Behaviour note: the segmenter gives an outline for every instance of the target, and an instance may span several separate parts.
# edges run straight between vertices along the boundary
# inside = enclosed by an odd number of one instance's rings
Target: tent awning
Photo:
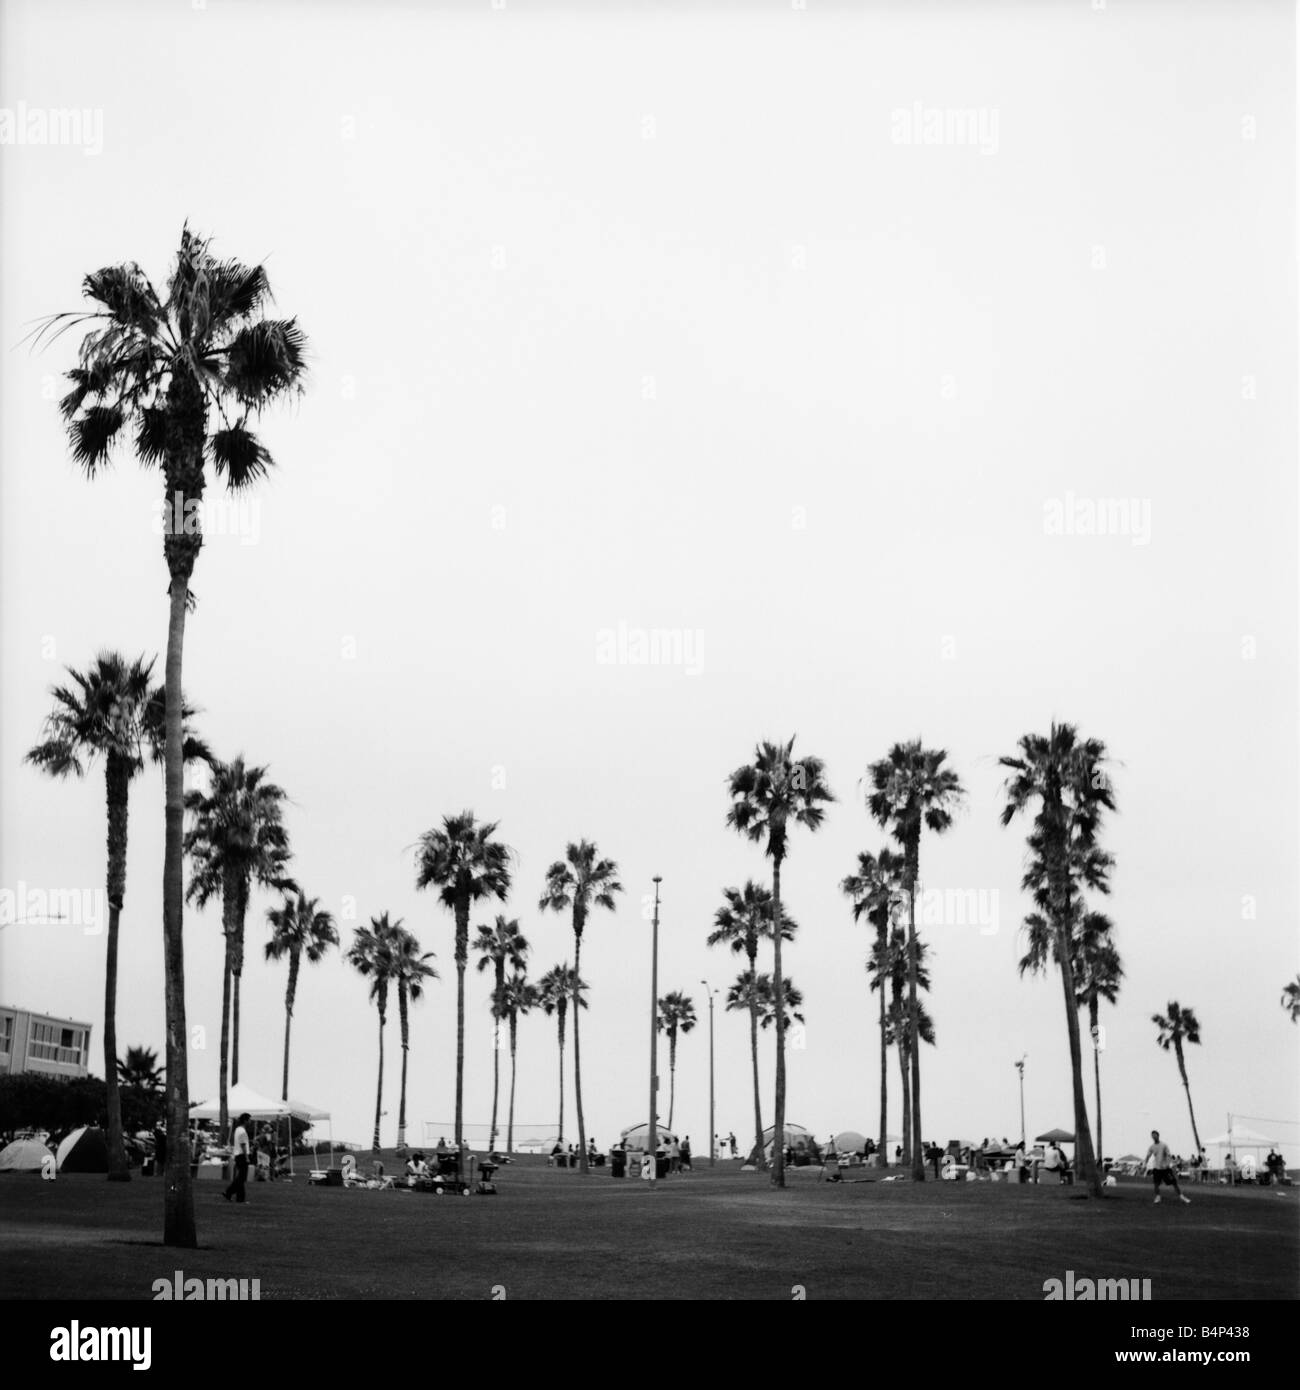
[[[232,1120],[245,1112],[254,1120],[273,1119],[289,1116],[308,1123],[330,1117],[328,1113],[294,1100],[285,1101],[266,1097],[241,1082],[228,1088],[227,1111]],[[218,1098],[191,1107],[190,1114],[191,1119],[218,1119],[220,1115],[220,1103]]]

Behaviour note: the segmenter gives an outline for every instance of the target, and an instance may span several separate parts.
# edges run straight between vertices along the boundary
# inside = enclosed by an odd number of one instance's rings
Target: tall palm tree
[[[494,1024],[493,1069],[494,1077],[490,1148],[495,1148],[498,1126],[500,1025],[503,1015],[503,995],[507,965],[515,972],[523,969],[530,946],[520,931],[518,919],[507,921],[504,915],[498,914],[492,927],[480,923],[473,948],[479,955],[477,969],[481,972],[489,968],[495,973],[491,1002],[491,1010]]]
[[[670,1101],[668,1127],[672,1132],[675,1097],[675,1070],[678,1035],[689,1033],[697,1022],[693,1002],[681,992],[672,992],[658,1000],[657,1029],[667,1034],[670,1053]]]
[[[783,1047],[785,1034],[792,1022],[804,1023],[802,994],[792,980],[783,981],[781,996],[785,1006],[778,1011],[776,993],[771,975],[747,970],[740,973],[729,988],[725,1008],[730,1011],[746,1011],[757,1015],[764,1030],[776,1025],[780,1041],[777,1046]],[[766,1146],[761,1133],[752,1156],[756,1170],[765,1162],[764,1153]],[[777,1150],[784,1148],[773,1138],[774,1162]],[[783,1124],[774,1129],[774,1135],[785,1132]]]
[[[724,904],[715,912],[714,929],[708,938],[708,946],[727,944],[734,953],[746,955],[751,975],[757,976],[757,958],[760,940],[772,938],[772,895],[770,890],[750,879],[742,889],[730,888],[724,889]],[[750,1034],[757,1166],[761,1169],[765,1167],[758,1057],[758,1019],[757,1000],[750,999]],[[798,925],[783,908],[782,915],[782,940],[793,941]]]
[[[554,862],[547,871],[544,891],[539,901],[540,910],[562,911],[571,907],[575,947],[574,974],[579,974],[582,936],[586,921],[593,906],[615,911],[614,895],[623,891],[618,875],[618,866],[613,860],[599,858],[596,844],[583,840],[567,846],[565,859]],[[589,1169],[582,1098],[579,1014],[575,1008],[573,1019],[575,1078],[575,1100],[579,1131],[580,1172],[587,1176]]]
[[[879,990],[883,1008],[888,985],[889,1002],[884,1040],[885,1047],[897,1046],[902,1100],[902,1140],[904,1154],[910,1154],[912,1146],[911,1077],[911,1032],[907,993],[909,978],[909,953],[906,931],[898,919],[901,909],[892,914],[888,936],[876,938],[866,964],[872,991]],[[930,947],[923,941],[917,941],[917,991],[929,991],[930,978],[926,960]],[[918,1000],[917,1015],[922,1022],[917,1034],[922,1042],[934,1043],[933,1025],[922,1001]],[[888,1144],[887,1130],[882,1130],[879,1149],[882,1164],[887,1165]]]
[[[146,466],[160,466],[163,486],[163,548],[170,579],[170,611],[165,673],[165,838],[163,916],[169,1112],[164,1211],[164,1245],[192,1248],[197,1244],[189,1154],[189,1110],[183,952],[183,811],[182,651],[192,572],[203,540],[200,511],[209,469],[233,492],[247,488],[267,472],[274,460],[248,425],[267,406],[303,390],[306,341],[295,320],[272,320],[261,315],[271,292],[264,268],[218,259],[188,225],[182,231],[177,258],[161,295],[134,261],[93,271],[81,282],[87,309],[50,316],[36,329],[34,346],[84,327],[78,366],[66,373],[73,387],[60,403],[74,459],[91,478],[107,466],[115,441],[133,429],[135,453]]]
[[[426,980],[439,978],[437,970],[427,963],[435,957],[433,952],[421,954],[417,938],[399,922],[393,925],[393,977],[396,982],[401,1036],[402,1062],[398,1130],[396,1151],[403,1154],[406,1150],[406,1091],[409,1044],[409,1004],[422,998]]]
[[[24,760],[53,777],[84,776],[90,764],[102,758],[105,768],[108,833],[107,892],[109,911],[106,947],[104,1035],[109,1181],[128,1181],[130,1176],[124,1142],[117,1064],[116,1005],[120,919],[125,893],[130,783],[149,761],[162,762],[165,729],[164,688],[149,685],[154,661],[140,657],[130,661],[115,652],[104,651],[83,673],[68,667],[69,684],[51,687],[55,706],[44,722],[44,740],[27,753]],[[208,751],[186,726],[184,748],[187,760],[208,756]]]
[[[465,1012],[464,979],[469,947],[469,921],[472,905],[487,898],[506,899],[511,884],[510,849],[494,839],[497,823],[479,823],[469,810],[443,818],[442,825],[422,834],[417,849],[417,889],[437,888],[439,901],[453,913],[455,928],[455,965],[457,973],[457,1044],[455,1114],[455,1140],[458,1167],[464,1160],[463,1122],[464,1030]]]
[[[1073,725],[1053,723],[1048,735],[1023,735],[1016,755],[998,760],[1011,771],[1004,788],[1005,802],[1000,818],[1004,828],[1017,815],[1037,803],[1029,844],[1029,863],[1022,882],[1051,926],[1054,957],[1061,974],[1071,1061],[1077,1160],[1080,1176],[1094,1195],[1102,1195],[1102,1175],[1095,1158],[1085,1101],[1072,938],[1078,916],[1078,896],[1084,888],[1107,893],[1110,856],[1099,850],[1098,835],[1103,813],[1114,808],[1105,745],[1097,740],[1081,739]]]
[[[285,792],[265,779],[266,767],[247,767],[241,754],[229,763],[211,760],[211,788],[187,793],[184,804],[194,818],[184,840],[184,850],[191,858],[192,875],[186,898],[203,908],[215,896],[221,897],[225,953],[219,1073],[219,1109],[221,1134],[225,1136],[228,1126],[228,1084],[238,1084],[240,997],[247,909],[254,884],[283,893],[297,890],[288,870],[290,851],[282,814]]]
[[[355,928],[353,942],[346,954],[347,963],[370,981],[369,997],[376,1006],[379,1020],[379,1059],[376,1104],[372,1150],[378,1153],[381,1147],[380,1136],[384,1058],[384,1029],[389,989],[396,977],[396,931],[401,929],[401,923],[390,924],[386,911],[380,917],[372,917],[369,926]]]
[[[728,790],[733,802],[727,814],[727,824],[754,842],[762,843],[773,864],[772,921],[783,922],[781,900],[781,868],[788,851],[788,831],[800,825],[814,832],[822,825],[825,814],[823,803],[835,800],[825,781],[824,764],[816,757],[794,758],[794,737],[786,744],[763,742],[756,747],[754,761],[736,769],[729,778]],[[776,1016],[777,1046],[774,1121],[777,1132],[783,1132],[785,1120],[786,1082],[784,1035],[786,1013],[781,1009]],[[783,998],[782,932],[773,933],[773,987],[776,998]],[[775,1187],[785,1187],[784,1156],[780,1144],[775,1145],[771,1181]]]
[[[541,1003],[539,987],[528,980],[522,970],[516,970],[504,983],[500,998],[501,1011],[508,1023],[510,1051],[511,1072],[507,1135],[507,1154],[513,1154],[513,1127],[516,1073],[517,1028],[519,1017],[529,1012]]]
[[[562,1142],[564,1113],[564,1047],[567,1012],[571,1000],[576,1007],[587,1008],[587,1002],[582,996],[588,987],[566,963],[555,967],[544,975],[539,982],[540,1004],[547,1016],[554,1014],[557,1020],[559,1051],[559,1089],[560,1099],[557,1138]]]
[[[873,951],[883,959],[887,944],[886,940],[893,918],[906,900],[904,890],[905,860],[886,846],[877,856],[866,852],[859,852],[857,872],[844,878],[840,889],[852,900],[854,921],[865,919],[875,928]],[[881,988],[879,1016],[880,1058],[879,1152],[882,1166],[888,1166],[887,1127],[887,1093],[888,1009],[885,990]],[[910,1101],[906,1093],[903,1098],[904,1115],[910,1114]]]
[[[923,827],[939,835],[951,826],[954,812],[965,795],[956,772],[945,766],[946,751],[926,748],[919,739],[893,745],[886,756],[868,767],[871,789],[867,796],[867,809],[877,822],[890,831],[903,849],[905,886],[908,905],[909,1016],[917,1016],[917,970],[916,899],[920,875],[919,856]],[[918,1030],[909,1030],[912,1146],[906,1155],[914,1181],[925,1181],[926,1173],[922,1144],[920,1042]]]
[[[281,908],[268,908],[266,916],[273,935],[264,948],[266,961],[276,961],[288,957],[289,973],[285,999],[286,1017],[282,1081],[282,1100],[289,1100],[290,1032],[300,966],[304,956],[309,964],[319,963],[330,947],[339,945],[337,926],[331,914],[319,908],[318,900],[300,892],[296,895],[288,894]]]
[[[1173,1049],[1176,1057],[1183,1086],[1186,1092],[1196,1152],[1200,1154],[1202,1150],[1192,1105],[1184,1055],[1184,1043],[1200,1045],[1200,1024],[1191,1009],[1182,1007],[1175,1001],[1169,1001],[1165,1015],[1155,1014],[1151,1020],[1158,1028],[1158,1046],[1167,1051]]]
[[[1084,916],[1078,940],[1079,965],[1075,972],[1077,995],[1080,1006],[1088,1009],[1090,1034],[1093,1044],[1096,1118],[1097,1122],[1096,1155],[1099,1162],[1104,1162],[1103,1125],[1100,1080],[1101,1033],[1099,1023],[1099,1004],[1103,1000],[1112,1005],[1116,1003],[1124,971],[1113,937],[1113,923],[1106,915],[1098,912],[1088,912]]]
[[[1297,975],[1296,980],[1290,982],[1283,987],[1280,1003],[1283,1009],[1287,1011],[1293,1024],[1300,1021],[1300,975]]]

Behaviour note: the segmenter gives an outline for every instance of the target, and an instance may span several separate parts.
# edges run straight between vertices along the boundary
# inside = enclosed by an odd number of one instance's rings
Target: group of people
[[[566,1149],[558,1140],[551,1150],[550,1159],[555,1166],[567,1166],[574,1168],[580,1166],[581,1149],[571,1142]],[[599,1149],[593,1136],[588,1140],[587,1157],[589,1164],[602,1164],[605,1158]]]

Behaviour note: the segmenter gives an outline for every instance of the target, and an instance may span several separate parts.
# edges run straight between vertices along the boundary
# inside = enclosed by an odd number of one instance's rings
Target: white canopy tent
[[[1206,1147],[1227,1149],[1235,1155],[1237,1149],[1256,1151],[1266,1148],[1271,1149],[1276,1147],[1277,1141],[1240,1123],[1233,1123],[1228,1130],[1205,1141]]]
[[[317,1121],[331,1121],[329,1113],[317,1107],[291,1099],[287,1101],[267,1098],[242,1082],[228,1087],[227,1114],[232,1120],[246,1112],[252,1120],[269,1120],[296,1119],[313,1127]],[[220,1102],[218,1098],[192,1107],[190,1113],[191,1119],[220,1119]],[[290,1171],[293,1172],[292,1130],[290,1125]],[[331,1122],[329,1139],[331,1166],[333,1147]]]

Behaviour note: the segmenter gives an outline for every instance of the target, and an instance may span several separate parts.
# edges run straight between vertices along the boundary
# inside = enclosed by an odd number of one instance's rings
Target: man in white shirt
[[[248,1126],[251,1122],[249,1114],[243,1113],[238,1118],[232,1139],[232,1150],[234,1165],[234,1174],[231,1182],[222,1194],[226,1201],[234,1200],[240,1203],[246,1203],[246,1184],[251,1148]]]
[[[1155,1193],[1154,1204],[1159,1204],[1161,1200],[1160,1188],[1163,1183],[1171,1186],[1184,1204],[1190,1204],[1190,1200],[1181,1191],[1174,1168],[1172,1154],[1167,1144],[1161,1140],[1158,1131],[1152,1131],[1152,1143],[1147,1152],[1146,1158],[1152,1175]]]

